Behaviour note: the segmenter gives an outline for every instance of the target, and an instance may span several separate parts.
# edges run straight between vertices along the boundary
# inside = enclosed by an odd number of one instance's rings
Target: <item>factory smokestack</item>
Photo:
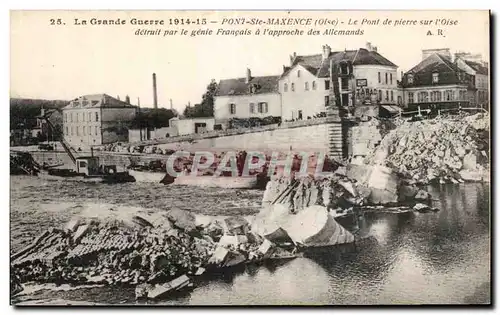
[[[153,94],[154,108],[156,109],[158,108],[157,97],[157,88],[156,79],[156,75],[154,72],[152,76],[153,78]]]

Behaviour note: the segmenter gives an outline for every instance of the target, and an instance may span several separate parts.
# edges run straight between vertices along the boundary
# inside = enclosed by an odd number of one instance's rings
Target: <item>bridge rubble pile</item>
[[[489,124],[490,118],[488,113],[479,113],[474,115],[455,117],[439,117],[434,119],[414,122],[405,122],[399,125],[382,139],[381,143],[364,162],[373,165],[380,164],[391,168],[397,172],[411,184],[427,184],[436,182],[443,183],[458,183],[466,181],[489,181]]]
[[[10,175],[36,175],[40,169],[40,165],[34,160],[30,153],[26,152],[10,152]]]
[[[292,213],[297,213],[305,208],[317,205],[324,207],[330,212],[336,215],[342,215],[353,213],[353,209],[363,207],[381,206],[412,207],[416,210],[426,211],[431,209],[430,204],[430,194],[425,190],[420,188],[414,183],[407,183],[395,172],[391,168],[381,165],[369,165],[361,163],[351,163],[346,165],[337,165],[333,172],[325,176],[315,176],[311,175],[294,177],[298,175],[274,177],[267,184],[262,203],[264,207],[278,204],[282,205]]]
[[[84,285],[91,284],[122,286],[136,286],[136,297],[154,299],[167,297],[171,293],[193,287],[193,281],[204,274],[250,263],[262,263],[270,259],[291,259],[298,256],[297,249],[311,246],[332,245],[352,242],[355,237],[331,219],[324,207],[304,209],[301,216],[285,213],[278,208],[264,208],[256,217],[218,217],[195,215],[190,212],[179,209],[151,212],[141,211],[117,211],[113,207],[101,208],[98,213],[83,213],[68,222],[64,228],[52,228],[38,237],[29,245],[11,256],[12,275],[11,281],[17,292],[21,291],[24,283],[47,283]],[[267,232],[276,218],[288,223],[279,227],[285,228],[286,242],[260,231],[264,225]],[[305,222],[313,227],[303,229]]]

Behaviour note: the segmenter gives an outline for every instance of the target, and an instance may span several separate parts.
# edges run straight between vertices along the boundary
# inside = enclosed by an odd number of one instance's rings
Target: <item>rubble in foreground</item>
[[[176,292],[194,287],[194,279],[210,272],[215,272],[250,263],[260,263],[270,259],[292,259],[300,256],[300,249],[310,246],[329,246],[354,242],[354,237],[332,219],[324,207],[315,206],[303,210],[301,216],[281,212],[279,207],[264,208],[258,216],[248,218],[238,217],[196,217],[190,212],[179,209],[149,213],[145,211],[118,211],[112,208],[101,208],[99,213],[83,214],[70,220],[65,227],[60,229],[52,228],[42,234],[29,245],[11,257],[12,274],[11,285],[16,288],[15,293],[22,292],[22,285],[28,282],[83,285],[94,284],[121,286],[136,286],[136,298],[163,299]],[[275,227],[286,235],[284,242],[273,233],[260,233],[259,225],[267,231]],[[304,230],[303,225],[309,226],[311,222],[315,224]],[[262,224],[254,225],[258,218]]]
[[[397,172],[411,184],[450,183],[458,183],[466,181],[489,181],[490,162],[489,158],[490,118],[488,113],[479,113],[474,115],[451,117],[438,117],[434,119],[412,122],[403,122],[383,138],[380,144],[366,159],[365,163],[373,165],[378,164],[390,167]]]

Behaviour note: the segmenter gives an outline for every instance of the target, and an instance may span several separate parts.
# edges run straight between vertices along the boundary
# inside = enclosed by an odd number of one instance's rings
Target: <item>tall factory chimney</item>
[[[173,110],[173,103],[171,98],[170,101],[170,110]]]
[[[153,78],[153,94],[154,108],[156,109],[158,108],[157,97],[157,88],[156,79],[156,75],[154,72],[152,76]]]

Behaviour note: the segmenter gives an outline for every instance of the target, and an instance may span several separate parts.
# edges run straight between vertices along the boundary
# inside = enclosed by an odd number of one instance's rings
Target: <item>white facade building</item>
[[[134,106],[105,94],[94,94],[81,96],[71,101],[67,106],[63,108],[63,127],[64,139],[72,146],[76,149],[79,148],[83,149],[95,145],[99,145],[122,141],[128,141],[128,128],[129,124],[134,118],[138,108]]]
[[[281,96],[278,90],[278,82],[279,76],[270,76],[252,77],[250,69],[247,69],[247,75],[243,78],[221,80],[218,85],[214,103],[214,113],[215,123],[222,125],[225,130],[231,118],[250,118],[255,117],[262,118],[270,116],[281,117]]]
[[[377,52],[377,48],[368,43],[366,49],[350,50],[332,52],[330,46],[325,45],[321,54],[302,56],[294,54],[290,59],[290,67],[285,67],[279,83],[279,88],[282,95],[282,120],[306,119],[326,112],[328,106],[353,106],[385,104],[392,105],[398,103],[397,66]]]

